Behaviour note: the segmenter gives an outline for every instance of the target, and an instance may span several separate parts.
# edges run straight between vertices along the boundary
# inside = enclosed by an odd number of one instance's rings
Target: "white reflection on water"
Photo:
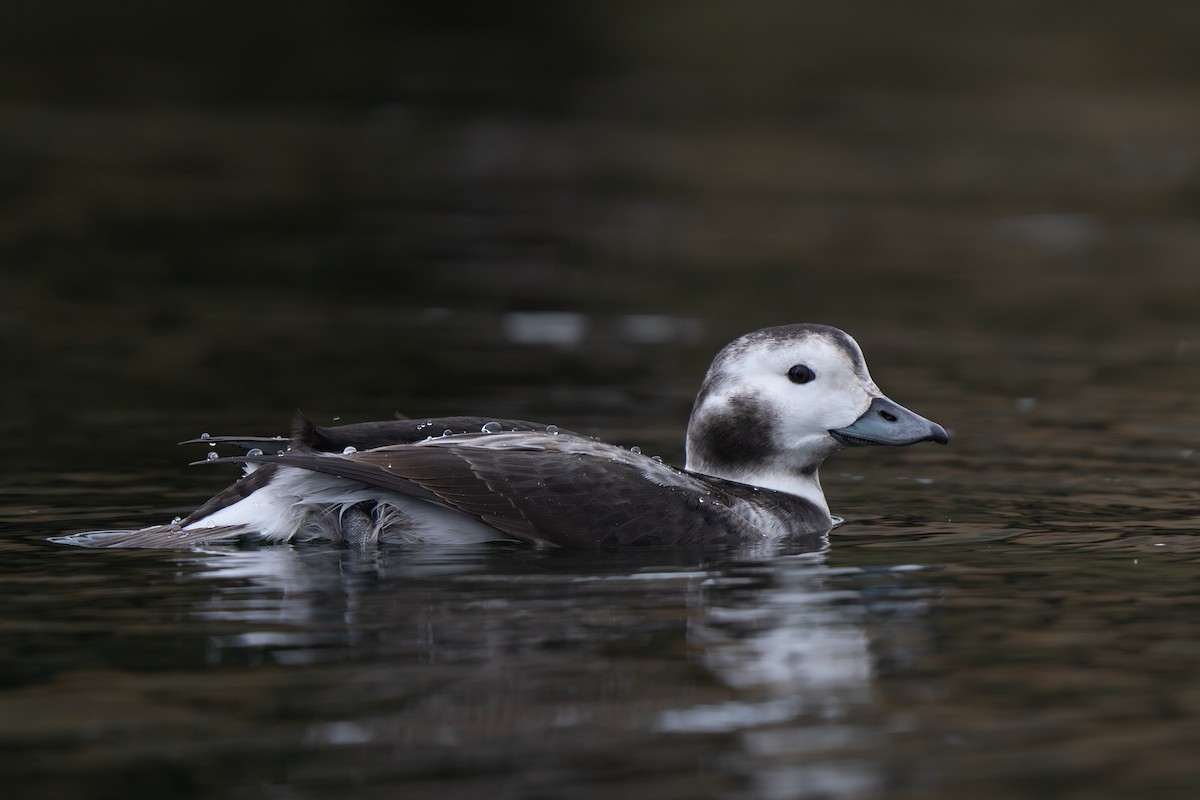
[[[502,333],[507,341],[524,345],[542,345],[566,349],[578,348],[588,337],[597,338],[597,328],[601,329],[600,338],[615,333],[619,341],[643,345],[661,345],[675,343],[694,343],[700,340],[702,326],[699,320],[662,314],[625,314],[610,320],[596,319],[574,311],[537,311],[533,312],[509,312],[502,315],[500,322]]]
[[[831,578],[858,571],[830,569],[824,551],[772,561],[765,585],[752,592],[710,593],[689,631],[689,642],[699,650],[701,660],[719,679],[736,691],[737,700],[669,711],[659,716],[659,730],[678,733],[737,733],[741,758],[757,798],[831,797],[851,799],[878,795],[884,782],[877,765],[867,759],[847,759],[844,754],[857,752],[872,733],[854,717],[871,702],[873,669],[868,630],[864,622],[868,611],[860,592],[831,585]]]
[[[872,752],[891,725],[872,708],[877,658],[903,658],[888,650],[921,648],[919,625],[927,596],[896,584],[897,567],[872,575],[865,570],[830,567],[824,550],[793,555],[763,553],[711,563],[575,558],[564,563],[530,554],[484,548],[440,549],[409,548],[371,552],[279,547],[205,555],[202,574],[219,582],[210,602],[195,613],[217,623],[242,623],[212,640],[215,654],[259,651],[279,666],[339,664],[328,677],[336,708],[359,705],[364,685],[393,686],[401,699],[367,716],[313,720],[306,740],[348,747],[394,741],[449,750],[452,764],[478,747],[505,747],[518,759],[527,747],[543,747],[548,730],[558,731],[555,748],[641,749],[653,761],[656,737],[682,737],[699,755],[720,742],[720,767],[763,798],[830,797],[850,800],[877,795],[886,787],[881,762]],[[718,682],[687,685],[688,663],[699,665]],[[609,655],[613,649],[634,654],[631,661]]]
[[[519,344],[539,344],[570,348],[579,345],[582,341],[587,329],[587,320],[584,315],[572,312],[509,312],[502,317],[502,329],[507,340]]]

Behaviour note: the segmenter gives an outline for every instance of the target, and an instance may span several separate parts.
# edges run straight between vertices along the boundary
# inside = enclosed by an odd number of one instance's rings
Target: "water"
[[[0,92],[0,440],[0,772],[11,797],[436,798],[1191,798],[1200,779],[1198,518],[1200,167],[1193,26],[1100,3],[1077,20],[1066,7],[900,11],[891,3],[813,12],[783,4],[725,21],[713,6],[592,5],[482,13],[466,27],[436,11],[289,17],[242,8],[238,25],[183,9],[130,20],[76,2],[70,15],[28,9],[1,49]],[[199,434],[284,434],[294,407],[323,422],[461,413],[544,421],[680,462],[687,410],[709,358],[737,333],[798,320],[835,324],[858,336],[877,382],[894,399],[950,429],[950,446],[842,452],[821,471],[833,512],[847,519],[828,539],[769,550],[546,553],[504,546],[442,550],[390,546],[365,554],[318,546],[214,549],[204,552],[91,551],[48,544],[53,534],[161,523],[193,509],[232,477],[229,466],[199,464],[207,447],[173,445]]]
[[[161,521],[201,499],[209,467],[28,475],[8,488],[0,564],[0,742],[0,766],[21,797],[100,796],[138,789],[180,797],[472,796],[529,797],[834,797],[1189,796],[1197,776],[1193,752],[1200,729],[1200,614],[1193,455],[1179,444],[1196,433],[1165,424],[1173,406],[1125,405],[1127,387],[1093,388],[1082,420],[1078,401],[986,403],[960,394],[948,447],[849,451],[828,461],[823,478],[832,507],[848,521],[824,541],[745,552],[656,550],[609,553],[545,553],[507,546],[445,549],[390,546],[366,553],[314,546],[211,549],[207,552],[90,551],[48,545],[42,537],[68,529]],[[1088,415],[1122,406],[1126,415],[1104,425]]]

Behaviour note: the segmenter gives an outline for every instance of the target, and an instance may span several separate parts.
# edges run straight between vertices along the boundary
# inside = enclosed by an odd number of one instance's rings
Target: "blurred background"
[[[273,2],[254,4],[12,0],[0,30],[0,311],[5,382],[0,419],[6,441],[28,453],[49,443],[93,466],[116,455],[93,444],[119,440],[121,452],[177,458],[162,437],[195,435],[197,425],[278,431],[298,406],[322,420],[469,412],[580,422],[637,414],[670,421],[676,441],[701,374],[714,350],[742,331],[789,321],[826,321],[858,336],[885,391],[954,427],[970,426],[969,412],[1056,399],[1096,423],[1123,410],[1080,406],[1080,388],[1114,380],[1185,409],[1200,345],[1196,312],[1200,254],[1200,64],[1195,45],[1200,8],[1192,3],[1007,3],[581,2],[473,3]]]

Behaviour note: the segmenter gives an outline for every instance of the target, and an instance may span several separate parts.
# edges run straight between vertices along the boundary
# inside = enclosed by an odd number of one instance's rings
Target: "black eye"
[[[791,367],[788,372],[788,377],[793,383],[800,384],[804,384],[813,381],[816,376],[812,369],[802,364],[798,364]]]

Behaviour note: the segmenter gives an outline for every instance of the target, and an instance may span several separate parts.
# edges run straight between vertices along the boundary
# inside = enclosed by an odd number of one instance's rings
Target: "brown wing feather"
[[[245,456],[216,460],[276,463],[332,475],[445,506],[471,516],[513,537],[540,543],[584,547],[613,544],[674,544],[758,540],[763,534],[731,509],[732,497],[653,460],[577,436],[531,434],[528,446],[481,447],[477,437],[447,437],[429,445],[400,445],[343,455],[322,455],[295,450],[279,455]]]
[[[475,473],[495,492],[519,506],[522,515],[541,536],[562,546],[585,547],[612,545],[714,543],[757,540],[763,535],[730,508],[732,498],[649,458],[635,457],[613,448],[619,457],[610,459],[587,452],[564,452],[551,459],[543,453],[515,450],[474,450],[467,456]]]

